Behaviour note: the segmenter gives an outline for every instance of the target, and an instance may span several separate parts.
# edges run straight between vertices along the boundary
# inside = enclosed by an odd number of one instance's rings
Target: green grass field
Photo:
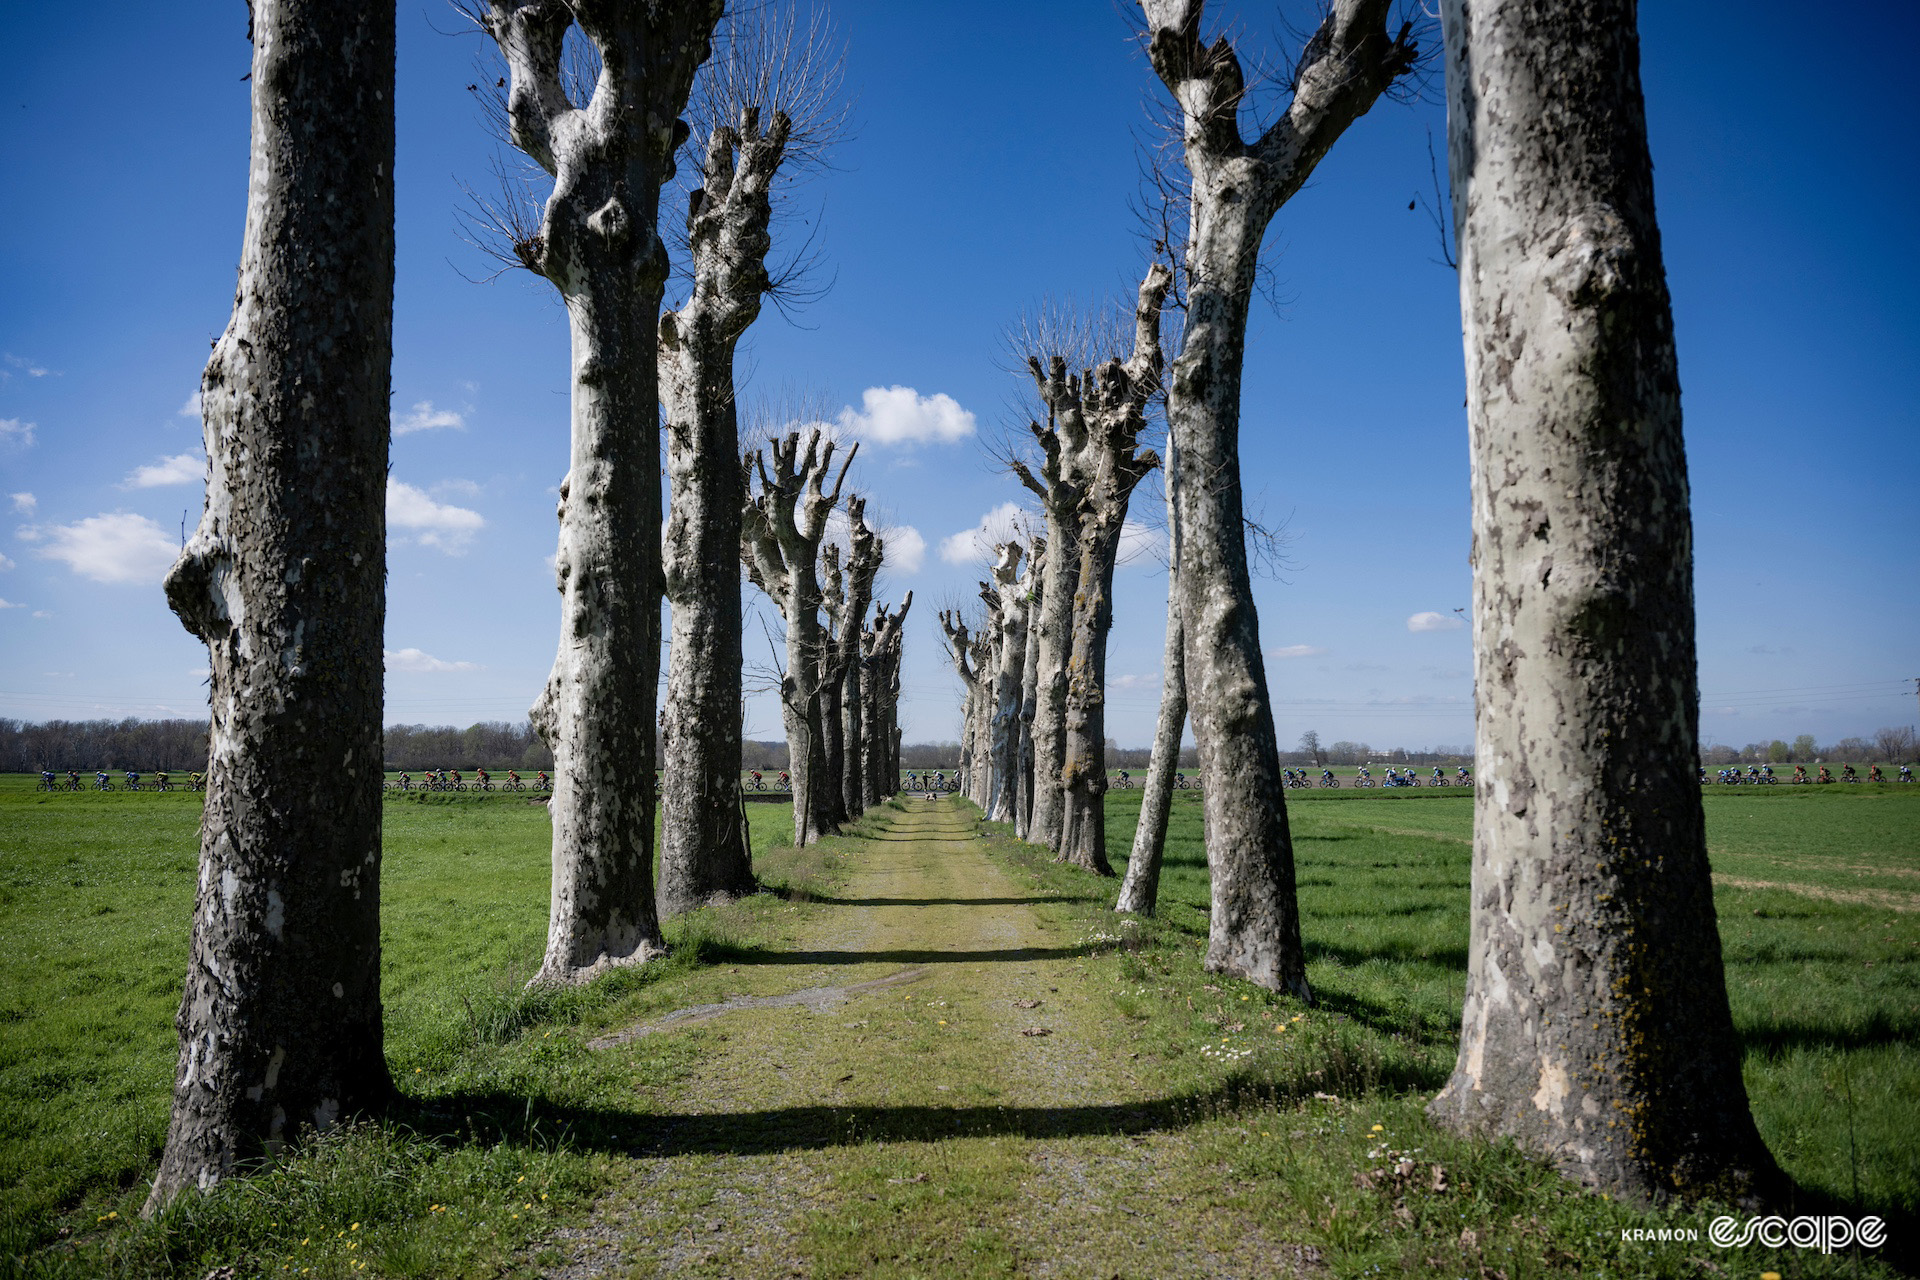
[[[576,1221],[620,1169],[619,1140],[585,1131],[592,1115],[644,1122],[653,1098],[700,1072],[698,1037],[659,1037],[645,1055],[589,1055],[587,1035],[716,990],[713,965],[784,937],[831,881],[833,850],[779,850],[791,824],[785,805],[750,806],[761,879],[790,889],[673,922],[674,959],[561,995],[523,992],[545,937],[548,824],[542,807],[516,795],[388,798],[383,896],[388,1057],[406,1100],[392,1117],[339,1134],[204,1201],[186,1200],[157,1224],[133,1223],[164,1134],[176,1046],[172,1020],[184,969],[195,875],[197,795],[35,794],[31,777],[0,778],[0,1275],[203,1275],[212,1262],[245,1259],[242,1274],[449,1276],[529,1272],[555,1228]],[[1488,1259],[1497,1245],[1527,1256],[1530,1229],[1556,1223],[1556,1247],[1503,1275],[1696,1274],[1681,1255],[1624,1254],[1606,1238],[1617,1226],[1666,1220],[1580,1197],[1511,1152],[1470,1154],[1425,1127],[1420,1108],[1451,1069],[1464,974],[1471,798],[1451,790],[1300,792],[1291,804],[1311,979],[1322,1001],[1285,1053],[1272,1051],[1288,1003],[1199,970],[1208,896],[1196,796],[1177,796],[1159,917],[1088,960],[1088,981],[1109,987],[1114,1009],[1157,1054],[1193,1063],[1196,1091],[1252,1110],[1209,1119],[1196,1133],[1246,1132],[1246,1114],[1294,1116],[1291,1138],[1264,1157],[1318,1248],[1354,1264],[1391,1255],[1376,1223],[1400,1210],[1352,1184],[1360,1145],[1303,1126],[1301,1098],[1319,1090],[1360,1101],[1395,1133],[1415,1133],[1474,1183],[1473,1198],[1432,1213],[1411,1201],[1402,1257],[1441,1248],[1471,1225]],[[1708,826],[1734,1015],[1747,1046],[1746,1078],[1761,1131],[1787,1171],[1811,1194],[1883,1216],[1910,1236],[1920,1214],[1920,796],[1896,788],[1779,788],[1708,792]],[[1098,937],[1122,933],[1104,908],[1113,890],[1001,839],[995,855],[1046,892],[1052,912]],[[1137,791],[1109,797],[1109,843],[1124,856],[1139,807]],[[1804,1274],[1847,1274],[1836,1257]]]

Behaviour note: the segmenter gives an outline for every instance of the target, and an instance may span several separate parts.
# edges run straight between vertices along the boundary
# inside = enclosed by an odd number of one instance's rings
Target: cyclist
[[[463,784],[462,772],[456,769],[451,771],[451,783],[454,789],[461,789]],[[443,776],[447,772],[443,771]]]
[[[537,773],[537,784],[540,790],[551,790],[551,785],[548,775],[544,770]],[[756,774],[756,780],[759,774]]]
[[[189,791],[202,791],[204,788],[204,776],[199,772],[196,771],[189,774]]]
[[[156,790],[164,792],[171,790],[171,785],[168,771],[161,769],[155,771],[155,782]]]
[[[1369,767],[1363,765],[1357,770],[1356,779],[1359,785],[1368,786],[1372,785],[1372,776]]]
[[[1790,781],[1794,783],[1805,783],[1807,779],[1804,764],[1796,764]]]
[[[476,788],[484,791],[491,790],[491,780],[488,771],[481,767],[476,767]]]
[[[403,771],[399,774],[398,781],[398,789],[403,790],[411,790],[411,778],[409,772]]]
[[[1118,775],[1118,783],[1120,789],[1130,789],[1130,774],[1128,770],[1121,769],[1117,771]]]
[[[934,772],[932,790],[943,791],[946,789],[946,778],[943,770]]]
[[[763,776],[761,772],[757,770],[751,770],[750,775],[753,789],[757,790],[764,789]]]
[[[1471,783],[1472,777],[1468,768],[1464,766],[1459,766],[1456,771],[1458,783],[1463,786]],[[1704,768],[1701,775],[1704,781]]]
[[[82,790],[82,785],[77,771],[70,768],[67,772],[67,789],[71,791]]]
[[[919,784],[919,777],[916,771],[909,770],[906,775],[907,781],[907,789],[910,790],[916,789]]]
[[[1877,764],[1870,764],[1868,780],[1876,783],[1884,781],[1880,768]]]
[[[1819,766],[1817,783],[1830,783],[1834,781],[1827,766]]]
[[[1913,780],[1913,774],[1910,766],[1903,764],[1899,770],[1899,781],[1903,783],[1911,783]]]
[[[1323,767],[1321,774],[1321,781],[1323,785],[1330,786],[1334,783],[1335,779],[1332,769]]]
[[[139,771],[130,769],[126,771],[126,781],[128,789],[133,791],[137,791],[141,789],[140,777]]]
[[[1765,782],[1770,784],[1775,781],[1775,776],[1770,764],[1762,767],[1761,772]]]
[[[522,789],[522,784],[520,776],[516,770],[509,769],[507,776],[508,779],[507,784],[508,789],[517,791]]]
[[[41,772],[41,789],[51,791],[55,789],[56,776],[54,771],[43,769]]]
[[[1859,781],[1854,767],[1850,764],[1844,764],[1842,770],[1842,781],[1851,783]]]
[[[1432,780],[1435,785],[1443,785],[1445,782],[1445,777],[1443,769],[1439,766],[1435,766],[1432,771]]]
[[[791,790],[791,778],[788,771],[783,770],[780,774],[778,782],[780,789],[785,790]]]

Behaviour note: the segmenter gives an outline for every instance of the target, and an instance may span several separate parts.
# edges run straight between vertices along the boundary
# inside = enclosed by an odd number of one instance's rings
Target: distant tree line
[[[1871,738],[1851,736],[1823,746],[1810,734],[1799,735],[1790,743],[1782,739],[1750,743],[1739,749],[1725,744],[1708,745],[1702,751],[1702,762],[1713,767],[1738,764],[1839,762],[1856,763],[1883,762],[1891,763],[1910,762],[1920,756],[1920,732],[1912,726],[1880,728]]]

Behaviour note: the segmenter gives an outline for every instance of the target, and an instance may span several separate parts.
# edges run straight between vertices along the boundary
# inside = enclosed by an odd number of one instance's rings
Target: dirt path
[[[1089,939],[1067,936],[984,854],[967,813],[949,801],[916,805],[844,855],[843,888],[826,906],[810,910],[790,945],[754,953],[725,999],[662,1015],[594,1043],[624,1053],[655,1035],[699,1036],[704,1059],[692,1082],[653,1101],[668,1119],[655,1150],[637,1155],[590,1227],[555,1242],[568,1260],[543,1271],[556,1277],[707,1275],[735,1277],[876,1275],[1197,1276],[1285,1275],[1313,1269],[1313,1254],[1273,1238],[1222,1195],[1195,1197],[1189,1178],[1225,1183],[1219,1168],[1195,1169],[1179,1101],[1169,1097],[1083,966]]]

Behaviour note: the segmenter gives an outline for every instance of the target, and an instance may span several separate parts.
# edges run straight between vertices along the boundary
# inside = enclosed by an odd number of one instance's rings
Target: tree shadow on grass
[[[1777,1057],[1796,1050],[1860,1050],[1888,1047],[1912,1047],[1920,1043],[1920,1026],[1910,1019],[1896,1020],[1876,1011],[1860,1023],[1842,1026],[1820,1025],[1800,1020],[1785,1020],[1739,1027],[1737,1033],[1746,1052]]]
[[[1037,905],[1061,901],[1061,896],[997,897],[893,898],[881,897],[851,898],[822,895],[809,895],[809,901],[830,905],[877,907],[892,906],[982,906]]]

